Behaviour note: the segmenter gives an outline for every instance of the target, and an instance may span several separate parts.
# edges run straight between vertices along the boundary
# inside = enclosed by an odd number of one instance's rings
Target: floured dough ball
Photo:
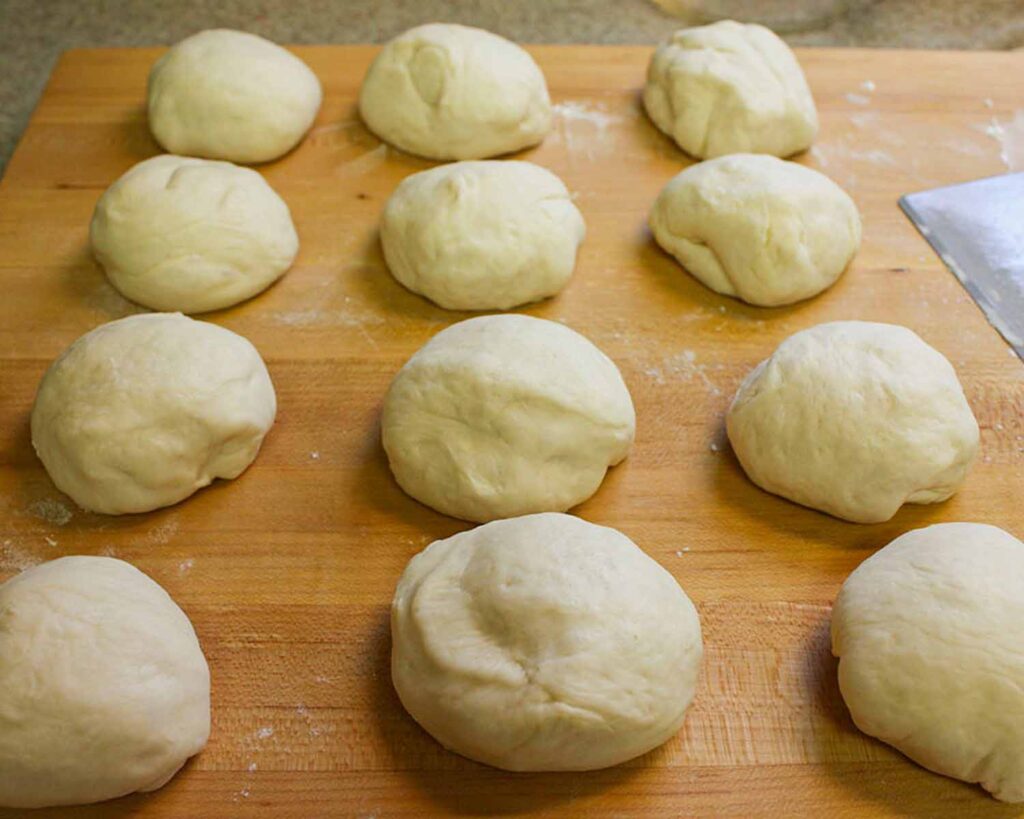
[[[544,76],[530,55],[517,45],[488,31],[454,24],[430,24],[410,29],[386,44],[373,62],[363,82],[359,102],[360,113],[367,126],[382,139],[407,152],[433,159],[480,159],[512,152],[541,142],[552,126],[552,111]]]
[[[290,267],[298,251],[298,239],[287,205],[256,171],[223,162],[164,155],[138,163],[114,183],[99,199],[90,228],[91,245],[112,284],[128,299],[156,310],[195,313],[225,308],[252,297],[273,283]]]
[[[589,498],[596,491],[609,467],[625,459],[635,434],[635,415],[631,397],[614,363],[584,337],[560,323],[514,314],[479,317],[458,323],[438,333],[405,364],[390,385],[383,407],[382,438],[392,471],[401,487],[412,497],[445,514],[480,522],[543,511],[563,511]]]
[[[179,42],[154,64],[148,81],[148,114],[152,135],[168,152],[252,164],[276,159],[296,146],[314,121],[322,100],[321,84],[306,64],[287,50],[261,37],[240,31],[219,29],[202,31]]]
[[[678,731],[694,695],[702,656],[700,623],[695,608],[673,577],[620,532],[563,514],[547,513],[494,522],[434,543],[412,560],[400,580],[392,606],[392,678],[402,702],[411,715],[444,746],[468,757],[503,769],[523,771],[588,770],[619,764],[661,745]]]
[[[763,307],[787,304],[814,296],[835,283],[860,247],[861,221],[852,199],[829,178],[812,169],[766,155],[736,154],[693,165],[673,178],[660,194],[651,213],[650,225],[656,241],[700,281],[717,292]]]
[[[979,429],[951,364],[909,329],[894,325],[856,321],[821,324],[790,336],[744,379],[727,414],[727,431],[731,445],[749,478],[763,489],[796,502],[854,522],[873,523],[889,520],[904,503],[936,503],[947,499],[959,489],[978,451]]]
[[[83,509],[110,514],[138,513],[177,503],[218,478],[237,478],[253,461],[276,414],[274,389],[259,353],[246,339],[224,328],[177,314],[142,314],[104,324],[78,339],[51,364],[39,387],[31,417],[32,444],[54,483]]]
[[[649,67],[643,98],[647,112],[659,129],[673,138],[684,151],[697,158],[710,158],[732,153],[764,153],[784,157],[809,148],[818,132],[818,119],[814,102],[799,63],[787,45],[770,30],[755,24],[722,21],[710,25],[680,30],[656,50]]]
[[[561,179],[545,169],[526,161],[462,161],[411,175],[400,184],[385,206],[381,228],[381,239],[388,266],[396,280],[447,309],[507,309],[559,293],[573,273],[578,248],[586,233],[583,219]]]
[[[207,742],[210,726],[210,680],[208,667],[189,619],[158,584],[126,562],[109,557],[65,557],[31,568],[0,586],[0,807],[30,808],[91,803],[161,787]]]
[[[857,726],[935,772],[981,785],[1001,801],[1024,802],[1024,654],[1021,650],[1020,624],[1024,618],[1024,544],[999,528],[975,523],[948,523],[908,532],[868,559],[848,577],[834,606],[832,621],[832,651],[839,659],[839,688]]]

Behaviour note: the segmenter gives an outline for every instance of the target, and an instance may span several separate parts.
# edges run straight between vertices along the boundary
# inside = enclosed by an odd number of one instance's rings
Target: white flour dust
[[[553,106],[557,124],[557,133],[561,136],[571,154],[581,154],[588,159],[592,159],[609,148],[608,130],[613,125],[621,121],[624,117],[609,113],[603,103],[593,104],[577,100],[567,100]]]
[[[45,498],[31,503],[28,507],[29,513],[35,517],[48,523],[58,526],[64,526],[74,517],[70,509],[61,502],[50,498]]]
[[[1001,121],[994,116],[988,124],[981,126],[975,126],[977,130],[981,130],[998,143],[1000,158],[1007,169],[1013,171],[1024,170],[1024,109],[1016,111],[1013,118],[1009,120]]]
[[[274,729],[269,726],[265,726],[258,729],[255,734],[257,739],[262,740],[266,740],[274,735]]]
[[[194,563],[194,559],[191,558],[184,561],[179,564],[178,569],[179,575],[184,575],[188,573],[193,567]]]
[[[43,562],[43,558],[38,556],[28,549],[24,548],[10,539],[5,539],[0,544],[0,570],[15,572],[20,572],[37,564]]]
[[[706,372],[708,365],[699,363],[695,352],[688,349],[674,356],[665,358],[660,365],[651,366],[645,369],[644,373],[658,384],[663,386],[671,378],[675,378],[690,381],[696,379],[702,383],[710,395],[715,396],[721,395],[722,391],[709,377]]]

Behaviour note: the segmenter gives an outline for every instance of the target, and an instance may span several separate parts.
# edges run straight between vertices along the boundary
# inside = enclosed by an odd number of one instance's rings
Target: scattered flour
[[[179,525],[176,518],[171,518],[150,530],[146,537],[146,543],[150,545],[162,545],[168,543],[178,531]]]
[[[580,153],[588,159],[593,159],[600,153],[606,152],[609,147],[608,132],[609,127],[623,119],[621,116],[609,113],[603,104],[590,104],[577,100],[567,100],[552,106],[557,122],[557,133],[562,137],[570,153],[570,157]]]
[[[74,516],[70,509],[61,502],[50,498],[35,501],[28,506],[28,510],[31,515],[56,526],[65,526]]]
[[[852,93],[846,93],[845,97],[847,101],[853,104],[864,106],[870,104],[870,97],[864,95]]]
[[[179,575],[184,575],[188,573],[193,567],[194,563],[194,559],[189,558],[179,564],[178,569]]]
[[[44,559],[23,548],[11,540],[7,539],[0,542],[0,570],[20,572],[39,563]]]
[[[681,353],[664,359],[660,365],[651,366],[645,369],[644,373],[660,385],[666,384],[669,377],[674,377],[686,380],[698,379],[703,383],[709,393],[714,396],[720,395],[722,390],[706,375],[707,365],[698,363],[696,353],[692,350],[685,350]]]
[[[994,116],[989,124],[974,127],[982,131],[998,143],[1000,150],[1000,158],[1007,169],[1013,171],[1024,170],[1024,109],[1016,111],[1014,117],[1010,120],[1001,121]]]
[[[310,452],[310,458],[313,460],[319,460],[320,458],[320,452],[316,450]]]
[[[269,726],[265,726],[260,728],[256,731],[256,735],[257,739],[262,740],[268,739],[274,735],[274,729]]]

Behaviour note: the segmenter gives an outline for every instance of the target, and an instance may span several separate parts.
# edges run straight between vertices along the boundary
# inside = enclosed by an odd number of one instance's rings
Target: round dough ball
[[[382,218],[381,239],[389,269],[400,283],[445,308],[466,310],[507,309],[554,295],[563,288],[573,273],[578,248],[585,235],[584,221],[563,182],[551,172],[527,161],[465,161],[441,166],[406,177],[388,201]]]
[[[277,159],[297,145],[314,121],[322,100],[321,84],[306,64],[284,48],[253,34],[224,29],[202,31],[180,41],[153,65],[148,82],[148,117],[153,136],[168,152],[245,163],[255,163]]]
[[[814,296],[835,283],[860,247],[861,221],[853,200],[828,177],[807,167],[766,155],[736,154],[693,165],[674,177],[660,194],[651,213],[650,226],[656,241],[695,277],[715,291],[760,306],[784,305]]]
[[[819,128],[817,112],[803,72],[791,49],[769,29],[753,24],[722,21],[710,25],[680,30],[656,50],[649,67],[643,98],[647,112],[659,129],[673,138],[684,151],[697,158],[710,158],[732,153],[763,153],[786,157],[811,146]]]
[[[189,619],[158,584],[129,564],[111,557],[65,557],[28,569],[0,586],[0,807],[31,808],[90,803],[161,787],[207,742],[210,726],[210,680],[208,667]]]
[[[287,205],[256,171],[223,162],[164,155],[140,162],[118,179],[99,199],[89,228],[93,251],[113,285],[128,299],[156,310],[196,313],[230,307],[264,290],[290,267],[298,251],[298,239]]]
[[[832,651],[839,659],[839,689],[857,726],[935,772],[970,782],[978,782],[1001,801],[1024,802],[1024,656],[1020,644],[1020,624],[1024,616],[1024,544],[997,527],[972,523],[948,523],[908,532],[865,561],[844,583],[832,614]]]
[[[733,448],[748,477],[764,490],[853,522],[874,523],[889,520],[904,503],[936,503],[947,499],[959,489],[977,453],[980,431],[950,362],[909,329],[894,325],[855,321],[825,323],[791,335],[744,379],[727,414],[727,432]]]
[[[468,757],[504,769],[521,771],[588,770],[619,764],[661,745],[679,730],[695,691],[702,655],[700,623],[695,608],[673,577],[620,532],[563,514],[547,513],[494,522],[434,543],[412,560],[401,577],[392,606],[392,679],[402,702],[411,715],[444,746]]]
[[[386,44],[373,62],[363,82],[359,102],[360,113],[367,126],[382,139],[407,152],[432,159],[480,159],[509,153],[541,142],[552,126],[552,111],[544,76],[530,55],[518,45],[488,31],[459,25],[434,23],[410,29]]]
[[[635,415],[631,397],[615,364],[587,339],[560,323],[516,314],[479,317],[458,323],[438,333],[403,366],[389,388],[383,407],[382,438],[395,479],[410,496],[445,514],[479,522],[543,511],[563,511],[584,501],[597,490],[608,468],[625,459],[635,434]]]
[[[218,478],[236,478],[252,463],[276,414],[276,400],[272,383],[259,353],[246,339],[224,328],[177,314],[142,314],[107,323],[82,336],[53,362],[40,384],[31,416],[32,444],[54,483],[83,509],[110,514],[138,513],[177,503]]]

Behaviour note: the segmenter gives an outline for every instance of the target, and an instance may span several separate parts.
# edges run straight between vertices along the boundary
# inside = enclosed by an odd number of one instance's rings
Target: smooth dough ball
[[[129,564],[111,557],[64,557],[26,570],[0,586],[0,807],[29,808],[90,803],[161,787],[207,742],[210,726],[210,679],[208,667],[189,619],[158,584]]]
[[[224,29],[204,30],[179,42],[154,64],[148,81],[148,114],[152,135],[168,152],[252,164],[278,158],[296,146],[314,121],[322,100],[321,84],[306,64],[287,50],[254,34]]]
[[[840,690],[857,726],[935,772],[970,782],[977,782],[1001,801],[1024,802],[1024,654],[1021,650],[1020,624],[1024,618],[1024,544],[998,527],[973,523],[948,523],[908,532],[865,561],[847,579],[836,602],[832,619],[832,651],[839,659]]]
[[[578,248],[585,235],[585,224],[562,180],[547,170],[526,161],[460,161],[415,174],[403,180],[387,203],[381,224],[381,239],[388,266],[396,280],[447,309],[507,309],[559,293],[573,273]]]
[[[139,162],[112,185],[98,201],[89,230],[93,251],[113,285],[128,299],[156,310],[195,313],[225,308],[252,297],[273,283],[290,267],[298,251],[298,239],[287,205],[256,171],[223,162],[164,155]]]
[[[803,72],[791,49],[769,29],[753,24],[722,21],[710,25],[680,30],[656,50],[649,67],[643,98],[647,112],[659,129],[673,138],[684,151],[697,158],[710,158],[732,153],[763,153],[783,157],[805,150],[811,145],[818,131],[818,115]]]
[[[814,296],[833,284],[851,261],[861,242],[861,221],[853,200],[828,177],[807,167],[766,155],[736,154],[693,165],[674,177],[660,194],[651,213],[650,226],[656,241],[695,277],[715,291],[760,306],[784,305]]]
[[[409,153],[437,160],[486,158],[516,151],[541,142],[552,126],[552,110],[544,76],[530,55],[518,45],[488,31],[454,24],[430,24],[410,29],[386,44],[373,62],[363,82],[359,102],[360,113],[367,126],[382,139]]]
[[[480,522],[543,511],[564,511],[590,497],[597,490],[608,468],[625,459],[635,434],[635,415],[631,397],[615,364],[587,339],[560,323],[521,315],[508,314],[480,317],[457,323],[438,333],[406,363],[394,379],[385,398],[382,421],[382,441],[398,484],[413,498],[447,515]]]
[[[615,765],[654,749],[678,732],[695,691],[702,655],[700,623],[694,606],[672,576],[620,532],[562,514],[548,513],[497,521],[432,544],[411,561],[400,580],[392,606],[392,678],[403,705],[416,720],[445,747],[476,760],[504,769],[523,771],[588,770]]]
[[[951,364],[909,329],[894,325],[855,321],[825,323],[791,335],[744,379],[727,414],[727,432],[731,444],[748,477],[764,490],[853,522],[874,523],[889,520],[904,503],[936,503],[947,499],[959,489],[978,451],[979,429]]]
[[[177,314],[151,314],[132,316],[105,324],[80,337],[49,367],[39,387],[31,417],[32,444],[55,485],[86,510],[111,514],[138,513],[177,503],[218,478],[236,478],[252,463],[276,414],[276,400],[272,383],[259,353],[246,339],[224,328]]]

